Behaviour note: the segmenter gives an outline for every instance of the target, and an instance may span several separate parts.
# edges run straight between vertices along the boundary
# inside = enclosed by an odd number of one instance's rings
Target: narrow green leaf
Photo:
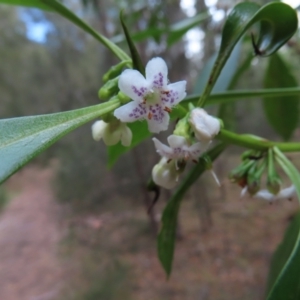
[[[298,124],[299,118],[299,104],[300,96],[291,96],[289,97],[283,96],[279,97],[265,98],[263,101],[263,105],[265,114],[270,124],[281,137],[286,140],[290,139],[293,132],[296,128]],[[286,63],[278,53],[277,53],[269,58],[269,63],[266,72],[264,82],[264,88],[280,88],[295,87],[298,85],[296,79],[293,75],[289,67]]]
[[[276,250],[272,257],[268,278],[267,288],[267,292],[269,292],[274,284],[275,284],[276,280],[287,261],[291,254],[295,244],[296,243],[300,228],[300,212],[298,212],[293,218],[285,233],[284,237],[282,241]],[[300,295],[297,291],[296,295]],[[292,273],[290,276],[294,276]]]
[[[41,0],[0,0],[0,3],[10,5],[23,6],[28,7],[32,7],[41,9],[46,10],[51,10],[49,6],[45,4],[42,3]]]
[[[267,56],[272,54],[278,50],[285,42],[287,42],[296,31],[298,27],[298,21],[296,11],[286,4],[279,2],[275,2],[269,3],[262,7],[255,3],[249,2],[243,2],[236,5],[232,10],[228,16],[223,29],[221,45],[218,56],[213,69],[211,73],[204,92],[198,103],[199,106],[203,106],[215,83],[222,69],[234,47],[245,32],[254,24],[258,22],[260,26],[259,34],[257,39],[256,46],[262,56]]]
[[[184,195],[189,188],[202,174],[205,170],[206,166],[206,161],[202,156],[199,160],[198,164],[193,168],[185,178],[181,184],[169,201],[163,212],[162,219],[162,227],[157,240],[157,246],[158,256],[161,263],[168,277],[170,276],[171,272],[174,253],[176,238],[177,221],[180,205]],[[226,147],[224,143],[220,143],[212,149],[205,154],[213,161],[219,156]]]
[[[84,124],[98,117],[115,109],[120,105],[119,100],[115,100],[101,104],[81,109],[71,111],[52,114],[17,118],[5,119],[0,120],[0,158],[0,184],[33,158],[51,145],[67,133]]]
[[[266,300],[280,300],[284,299],[291,300],[296,300],[300,299],[300,267],[299,269],[300,261],[300,229],[298,226],[298,231],[296,239],[291,252],[284,265],[280,271],[270,290]],[[300,200],[300,175],[298,171],[295,167],[279,149],[275,147],[274,149],[276,156],[275,155],[276,160],[291,180],[295,187],[297,192],[298,200]]]
[[[120,19],[123,30],[127,41],[128,46],[130,50],[133,66],[134,69],[138,70],[141,74],[145,75],[145,69],[140,56],[137,50],[131,37],[124,21],[123,12],[122,10],[120,13]]]

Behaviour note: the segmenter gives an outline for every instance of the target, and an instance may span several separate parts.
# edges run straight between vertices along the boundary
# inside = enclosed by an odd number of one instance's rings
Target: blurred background
[[[111,300],[150,300],[181,299],[214,300],[263,299],[271,256],[282,238],[285,229],[298,206],[296,201],[276,203],[272,205],[248,198],[240,199],[240,188],[230,183],[227,177],[228,172],[238,164],[242,149],[231,147],[216,161],[214,168],[223,185],[219,189],[208,173],[203,175],[185,197],[180,215],[177,244],[172,277],[167,280],[156,256],[156,239],[161,213],[171,192],[163,190],[159,201],[149,215],[146,211],[154,196],[144,190],[152,168],[159,158],[155,151],[151,140],[146,141],[120,159],[110,170],[107,166],[107,150],[102,142],[96,143],[91,136],[90,123],[65,137],[0,186],[0,299],[7,300]],[[0,5],[0,88],[1,102],[0,117],[4,118],[51,113],[79,108],[99,103],[97,93],[102,84],[102,76],[117,60],[102,46],[68,21],[57,15],[33,9]],[[145,64],[151,57],[162,56],[169,65],[169,81],[188,80],[188,94],[200,93],[220,44],[221,33],[226,15],[238,0],[167,0],[124,1],[118,0],[65,0],[62,2],[99,31],[127,50],[119,19],[119,11],[125,8],[125,19]],[[266,86],[269,59],[253,57],[250,34],[235,49],[214,91],[219,92],[229,89],[258,89]],[[209,108],[211,112],[223,118],[227,128],[259,135],[277,140],[278,136],[264,118],[262,99],[252,99]],[[299,33],[279,51],[293,77],[299,82],[300,52]],[[298,1],[289,1],[296,8]],[[300,139],[297,131],[293,139]],[[271,1],[256,1],[264,4]],[[160,136],[164,140],[167,133]]]

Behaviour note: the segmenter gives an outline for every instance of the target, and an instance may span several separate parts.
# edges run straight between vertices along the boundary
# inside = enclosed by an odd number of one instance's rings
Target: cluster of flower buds
[[[255,198],[267,201],[271,203],[277,200],[284,199],[291,199],[295,194],[295,188],[293,185],[287,188],[281,189],[281,179],[275,168],[273,148],[263,152],[251,150],[246,151],[242,156],[242,163],[230,173],[229,177],[231,181],[236,183],[242,187],[241,197],[242,197],[247,193]],[[266,189],[261,189],[261,182],[264,174],[266,174],[267,181],[266,182]]]

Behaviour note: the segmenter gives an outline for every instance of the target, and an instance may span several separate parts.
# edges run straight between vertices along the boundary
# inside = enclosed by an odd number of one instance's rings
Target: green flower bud
[[[275,195],[279,193],[281,186],[281,179],[277,172],[275,168],[274,161],[274,155],[273,150],[271,147],[268,152],[268,173],[267,184],[267,188],[269,192]]]
[[[277,195],[280,191],[281,187],[281,183],[282,183],[281,179],[278,175],[276,176],[268,177],[267,182],[267,190],[271,193],[275,195]]]
[[[186,114],[188,115],[184,117],[185,118],[180,119],[176,125],[176,127],[173,133],[175,135],[182,136],[186,138],[189,142],[191,139],[190,126],[188,120],[188,116],[190,114]]]
[[[233,182],[236,182],[242,186],[244,186],[246,183],[247,174],[249,170],[255,163],[255,161],[249,160],[245,160],[237,167],[231,171],[229,175],[229,179]]]
[[[260,183],[262,175],[266,167],[266,162],[265,160],[264,160],[259,167],[258,163],[256,163],[252,166],[248,173],[247,178],[247,182],[248,192],[252,195],[256,194],[260,189]]]
[[[118,94],[118,99],[120,100],[121,104],[125,104],[129,102],[129,101],[132,99],[123,93],[124,92],[119,91]]]
[[[99,89],[98,94],[99,98],[105,100],[109,99],[111,97],[117,93],[119,89],[118,84],[119,77],[113,78],[115,79],[110,80]]]
[[[116,65],[111,67],[103,76],[103,82],[105,83],[110,80],[120,75],[124,67],[130,65],[131,63],[131,61],[127,60],[128,61],[123,61]]]

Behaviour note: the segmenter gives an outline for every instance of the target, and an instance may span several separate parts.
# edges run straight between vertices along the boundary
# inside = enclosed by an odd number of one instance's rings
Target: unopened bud
[[[203,109],[199,108],[196,108],[191,111],[190,115],[189,122],[195,134],[195,136],[199,141],[206,142],[211,141],[219,132],[221,127],[220,122],[218,119],[210,115]]]
[[[117,93],[119,89],[118,84],[119,77],[117,77],[111,80],[110,80],[99,89],[98,94],[99,98],[105,100],[109,99],[111,97]]]
[[[126,60],[128,61],[123,61],[116,65],[111,67],[103,76],[103,82],[105,83],[110,80],[120,75],[124,67],[129,65],[130,63],[131,65],[131,61]]]

